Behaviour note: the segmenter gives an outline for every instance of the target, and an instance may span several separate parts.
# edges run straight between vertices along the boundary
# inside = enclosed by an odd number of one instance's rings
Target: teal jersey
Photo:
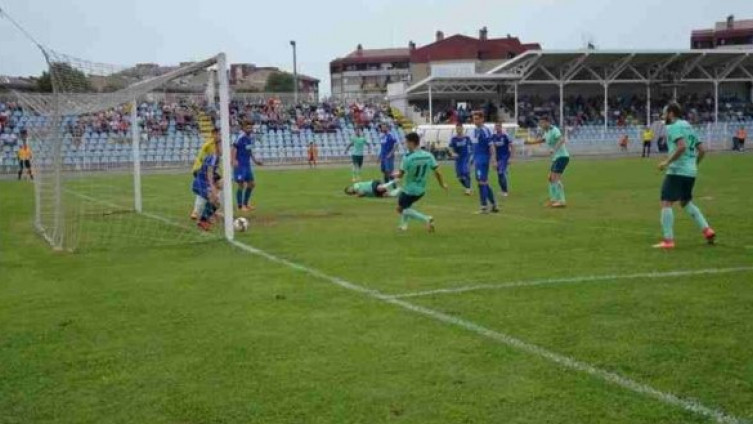
[[[428,174],[438,168],[437,162],[432,154],[423,150],[417,150],[407,154],[403,159],[400,170],[404,173],[404,185],[402,191],[408,195],[419,196],[424,194],[426,190],[427,180]]]
[[[557,144],[562,139],[562,135],[560,129],[555,126],[551,126],[549,130],[545,132],[544,137],[545,142],[550,148],[554,149]],[[553,162],[559,158],[566,157],[570,156],[568,151],[563,143],[560,148],[555,151],[552,156]]]
[[[364,147],[366,146],[367,142],[366,138],[362,136],[363,137],[354,137],[350,139],[353,144],[353,148],[352,153],[353,156],[363,156],[364,154]]]
[[[360,182],[352,184],[352,188],[358,195],[366,197],[376,197],[373,187],[373,181],[366,181],[364,182]]]
[[[684,140],[686,147],[685,152],[675,161],[668,166],[666,171],[667,175],[675,175],[691,177],[696,177],[697,171],[698,145],[701,143],[691,125],[685,120],[677,120],[666,127],[668,148],[669,155],[672,156],[677,149],[677,144],[679,140]]]

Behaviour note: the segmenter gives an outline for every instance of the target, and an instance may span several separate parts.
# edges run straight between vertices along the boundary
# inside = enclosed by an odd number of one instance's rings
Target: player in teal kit
[[[550,118],[546,116],[540,118],[539,124],[541,129],[544,133],[542,138],[526,144],[540,144],[544,143],[549,147],[552,152],[552,163],[549,176],[549,201],[547,205],[554,208],[562,208],[566,207],[564,187],[562,183],[562,176],[570,161],[570,156],[565,144],[565,140],[559,128],[551,124]]]
[[[708,243],[713,245],[716,236],[715,232],[709,225],[700,209],[692,202],[694,186],[698,168],[705,155],[705,148],[688,122],[682,119],[684,109],[678,104],[673,102],[666,107],[664,112],[665,116],[667,139],[669,151],[669,157],[658,165],[660,170],[666,170],[666,175],[661,190],[661,225],[664,239],[653,247],[663,249],[673,249],[675,246],[673,229],[674,217],[673,204],[679,201],[683,208],[698,226]]]
[[[434,174],[440,186],[446,191],[448,187],[439,171],[437,162],[432,154],[420,149],[420,136],[414,132],[406,135],[406,145],[408,152],[404,157],[397,178],[404,181],[403,187],[399,197],[397,211],[400,215],[400,222],[399,229],[405,232],[408,228],[408,220],[413,219],[425,223],[429,232],[435,231],[433,218],[423,214],[413,208],[413,204],[420,200],[425,194],[428,175],[430,171]]]
[[[377,180],[371,180],[373,181],[357,182],[352,184],[344,189],[345,194],[350,196],[365,197],[373,197],[377,198],[386,197],[397,197],[400,192],[400,188],[395,188],[396,184],[395,180],[388,183],[384,184]]]

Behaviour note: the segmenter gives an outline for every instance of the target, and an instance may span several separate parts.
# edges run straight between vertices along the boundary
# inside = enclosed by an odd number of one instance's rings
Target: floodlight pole
[[[293,69],[294,101],[297,105],[298,101],[298,87],[297,64],[297,50],[296,41],[292,40],[291,39],[290,44],[292,46],[293,56]]]
[[[141,169],[140,144],[140,129],[138,119],[138,104],[137,99],[134,99],[131,104],[130,118],[133,166],[134,202],[134,208],[135,212],[140,213],[143,211],[142,202]]]

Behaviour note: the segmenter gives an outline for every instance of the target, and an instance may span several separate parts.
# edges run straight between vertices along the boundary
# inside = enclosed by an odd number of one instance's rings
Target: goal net
[[[67,250],[109,249],[120,246],[150,246],[233,238],[229,177],[229,155],[220,155],[222,148],[229,153],[230,137],[226,64],[224,54],[171,68],[148,64],[125,67],[100,64],[77,59],[42,48],[48,64],[49,93],[15,93],[24,107],[22,121],[33,156],[35,211],[34,222],[37,229],[53,248]],[[199,176],[213,174],[213,161],[198,153],[216,150],[216,178],[201,179],[198,186],[193,183],[196,170]],[[197,214],[210,219],[209,231],[200,230],[191,216],[197,202]],[[217,213],[197,200],[195,191],[210,199],[210,205],[218,205]]]

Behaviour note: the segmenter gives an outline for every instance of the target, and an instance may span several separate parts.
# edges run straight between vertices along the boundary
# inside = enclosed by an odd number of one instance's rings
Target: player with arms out
[[[353,168],[352,173],[352,182],[356,182],[360,181],[364,158],[364,147],[368,147],[370,154],[371,152],[371,146],[367,141],[366,137],[363,135],[363,131],[361,127],[356,127],[355,134],[351,139],[351,141],[345,149],[345,155],[349,154],[351,147],[353,151],[351,156]]]
[[[417,133],[413,132],[406,135],[406,144],[408,152],[403,159],[400,170],[397,175],[397,179],[404,179],[403,188],[399,195],[397,211],[400,216],[399,230],[407,232],[409,219],[414,219],[425,223],[429,232],[435,232],[434,220],[431,216],[427,216],[412,208],[413,204],[419,200],[425,195],[428,172],[432,171],[441,187],[446,191],[448,187],[439,171],[437,161],[431,153],[420,149],[420,138]]]
[[[551,124],[549,116],[542,116],[539,121],[539,126],[544,133],[543,136],[535,141],[529,142],[527,144],[539,144],[546,143],[552,152],[552,163],[549,176],[549,201],[546,206],[556,208],[562,208],[566,207],[566,202],[564,188],[562,181],[562,176],[569,163],[570,156],[565,144],[565,140],[561,133],[560,129]]]
[[[221,188],[219,185],[220,178],[218,172],[222,152],[219,131],[215,129],[215,145],[212,153],[205,157],[199,169],[195,174],[192,186],[193,193],[203,199],[203,205],[197,226],[202,230],[207,231],[211,229],[211,220],[220,204],[220,192]]]
[[[371,180],[373,181],[356,182],[344,189],[345,194],[349,196],[366,197],[380,198],[387,197],[397,197],[400,193],[400,189],[396,188],[396,179],[388,183],[384,184],[377,180]]]
[[[484,214],[489,213],[488,205],[491,204],[491,212],[495,213],[499,212],[495,198],[492,190],[488,183],[488,177],[491,158],[496,156],[491,131],[484,125],[484,116],[482,112],[476,112],[473,116],[473,120],[476,127],[474,130],[474,138],[475,136],[473,151],[474,164],[478,186],[481,209],[479,213]]]
[[[451,138],[449,144],[449,149],[451,157],[455,160],[455,170],[457,178],[465,190],[465,195],[472,195],[471,187],[470,166],[471,147],[472,143],[470,137],[466,136],[462,123],[456,124],[456,133]]]
[[[673,249],[675,246],[673,229],[674,221],[673,204],[679,201],[682,207],[700,228],[704,237],[709,244],[714,244],[716,236],[715,232],[709,225],[700,209],[692,202],[693,196],[693,189],[697,174],[698,167],[705,155],[705,148],[688,122],[682,119],[683,109],[679,104],[672,102],[664,110],[665,117],[669,157],[659,164],[659,169],[667,172],[661,190],[661,225],[663,233],[663,240],[652,247],[662,249]]]
[[[194,180],[198,172],[202,166],[205,159],[208,156],[215,153],[215,147],[219,142],[220,133],[218,129],[214,129],[212,133],[212,138],[204,143],[197,154],[192,167],[192,173]],[[204,209],[205,201],[201,196],[197,195],[196,196],[193,210],[190,216],[192,220],[197,220]]]
[[[508,179],[509,173],[509,166],[513,151],[513,146],[511,140],[503,128],[502,123],[497,123],[495,126],[495,131],[492,137],[496,154],[495,163],[498,176],[498,181],[501,191],[501,197],[508,197],[509,187],[509,183]]]
[[[252,134],[253,126],[249,123],[244,124],[243,132],[233,145],[232,148],[231,158],[233,167],[233,178],[237,184],[236,195],[236,200],[238,209],[245,212],[251,211],[252,209],[249,204],[253,191],[256,185],[251,162],[259,166],[263,164],[253,156],[254,138]]]
[[[380,146],[381,144],[379,159],[380,165],[380,169],[384,177],[384,182],[387,183],[392,180],[395,167],[395,155],[397,144],[397,139],[390,132],[388,124],[381,124],[380,128],[381,132],[380,139]]]

